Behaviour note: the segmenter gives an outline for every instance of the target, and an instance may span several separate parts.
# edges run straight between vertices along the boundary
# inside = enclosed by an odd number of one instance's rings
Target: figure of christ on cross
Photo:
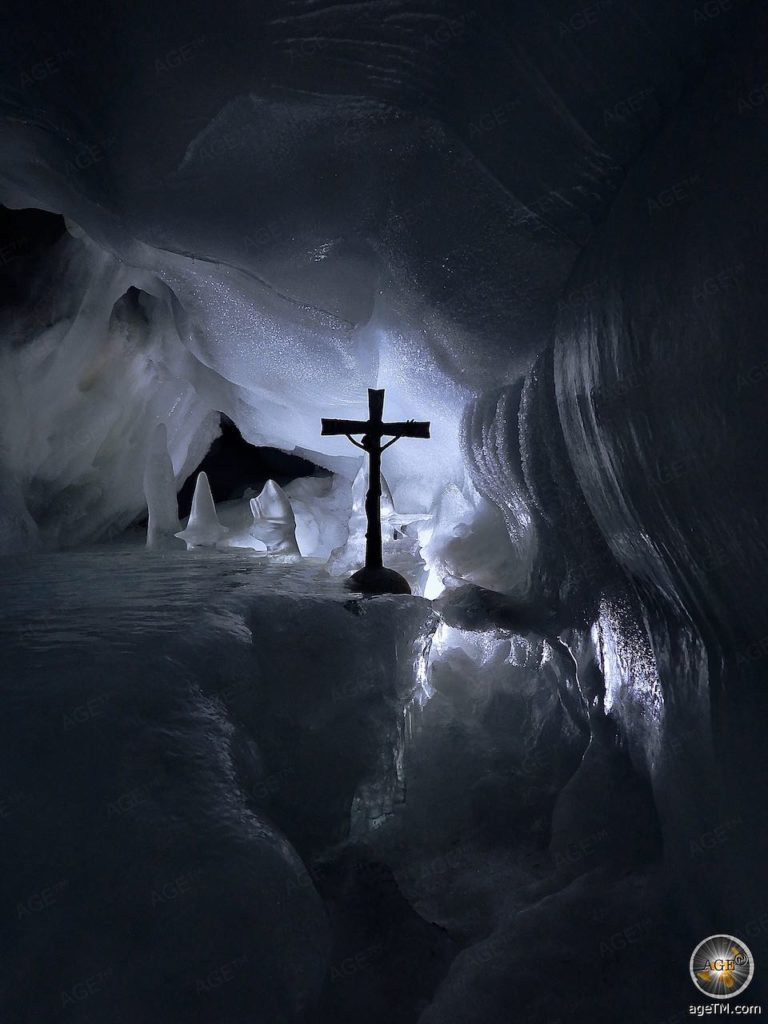
[[[430,438],[430,423],[407,421],[387,423],[383,421],[384,390],[369,389],[369,417],[367,421],[332,419],[322,418],[322,435],[344,435],[355,445],[365,451],[369,457],[368,474],[368,488],[365,504],[367,522],[365,567],[354,574],[346,583],[349,590],[372,594],[411,592],[407,582],[400,574],[383,566],[380,504],[381,500],[381,457],[383,452],[402,437]],[[363,435],[359,443],[352,435]],[[381,443],[384,437],[391,438],[385,443]]]

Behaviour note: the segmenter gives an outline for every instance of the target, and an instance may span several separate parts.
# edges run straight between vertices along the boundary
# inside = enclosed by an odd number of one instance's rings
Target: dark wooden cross
[[[365,451],[369,457],[368,486],[365,503],[365,509],[367,520],[365,569],[353,576],[351,589],[359,589],[370,592],[388,592],[379,585],[389,577],[391,583],[395,577],[407,588],[407,584],[397,574],[383,568],[381,517],[380,507],[381,495],[381,457],[383,452],[402,437],[430,438],[430,424],[426,422],[405,421],[388,423],[383,421],[384,390],[368,389],[369,417],[367,421],[360,421],[322,418],[322,435],[344,435],[355,445]],[[352,435],[362,434],[362,442],[356,441]],[[388,442],[382,444],[383,437],[391,437]]]

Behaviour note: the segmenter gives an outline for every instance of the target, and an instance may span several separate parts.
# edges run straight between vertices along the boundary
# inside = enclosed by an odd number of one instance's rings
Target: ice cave
[[[768,993],[768,742],[768,477],[760,467],[768,447],[768,8],[754,0],[212,0],[6,2],[0,72],[0,1024],[675,1024],[702,1015],[761,1016]],[[349,581],[372,565],[404,586],[356,591]]]

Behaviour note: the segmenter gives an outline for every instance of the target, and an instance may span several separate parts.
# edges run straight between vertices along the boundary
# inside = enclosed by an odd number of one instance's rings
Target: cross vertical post
[[[369,417],[367,421],[359,421],[322,418],[322,435],[342,435],[368,455],[368,488],[365,501],[367,523],[366,538],[366,565],[347,581],[347,588],[364,593],[410,593],[410,587],[405,579],[397,573],[383,566],[381,518],[381,458],[384,451],[402,437],[430,438],[430,423],[406,421],[388,423],[383,421],[384,389],[368,389]],[[354,434],[362,435],[361,441],[354,440]],[[382,445],[382,440],[385,436],[391,439]]]
[[[381,461],[382,449],[379,436],[372,431],[363,437],[363,445],[369,457],[368,487],[365,503],[367,521],[366,540],[366,568],[383,568],[381,517]],[[369,423],[372,428],[381,427],[383,419],[384,390],[369,390]]]

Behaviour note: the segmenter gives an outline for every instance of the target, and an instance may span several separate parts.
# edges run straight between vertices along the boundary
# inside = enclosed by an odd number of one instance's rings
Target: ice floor
[[[329,955],[328,921],[305,862],[375,824],[401,795],[404,710],[417,694],[415,665],[430,635],[432,612],[421,598],[354,600],[339,581],[310,565],[271,568],[248,551],[155,554],[138,547],[105,547],[88,551],[8,559],[0,586],[0,691],[5,711],[0,728],[0,801],[12,841],[3,845],[3,946],[6,1019],[99,1021],[294,1020],[318,993]]]
[[[201,617],[232,599],[247,603],[279,588],[280,594],[294,599],[342,601],[350,599],[341,579],[306,561],[298,565],[274,566],[246,549],[152,552],[136,545],[110,546],[75,552],[46,553],[5,559],[0,584],[0,624],[4,644],[21,641],[33,651],[89,642],[98,636],[120,642],[121,637],[183,631],[194,627]]]
[[[473,637],[444,629],[426,600],[414,597],[358,598],[314,564],[273,567],[246,551],[153,553],[131,545],[7,559],[0,585],[0,779],[0,820],[8,837],[0,852],[3,1019],[88,1024],[290,1024],[379,1024],[492,1024],[509,1021],[510,999],[518,999],[524,1021],[618,1020],[612,987],[595,994],[579,963],[585,949],[603,972],[619,972],[623,1020],[649,1020],[634,959],[671,932],[653,854],[641,848],[648,802],[622,763],[593,744],[587,757],[559,702],[554,667],[536,643],[519,637]],[[562,979],[544,989],[526,965],[531,957],[557,960]],[[563,835],[552,847],[553,814]]]

